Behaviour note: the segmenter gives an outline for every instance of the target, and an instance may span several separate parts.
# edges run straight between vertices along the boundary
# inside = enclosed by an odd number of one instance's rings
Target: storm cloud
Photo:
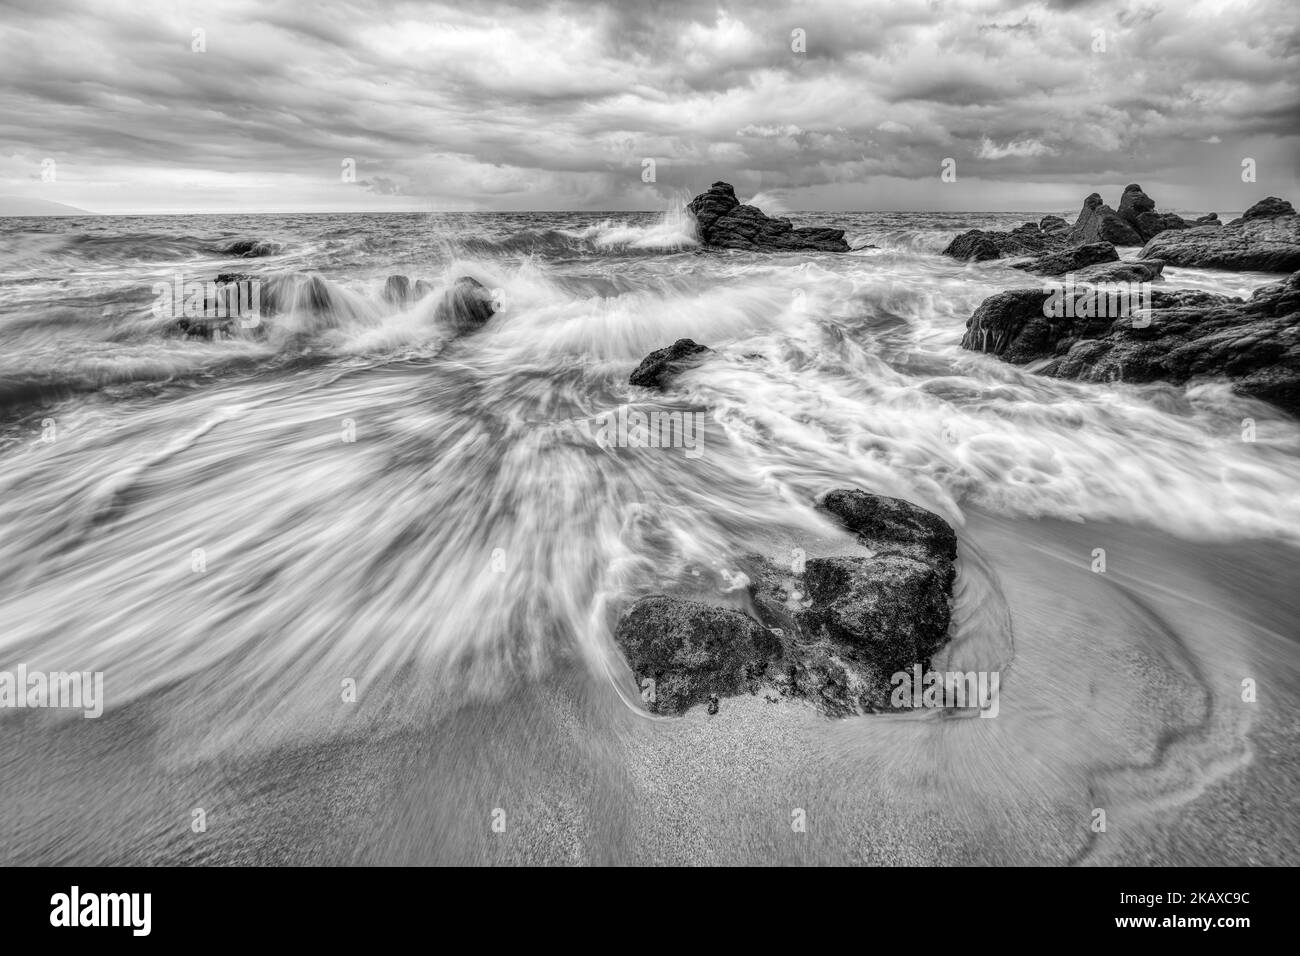
[[[1267,194],[1300,200],[1300,43],[1294,2],[1094,3],[890,2],[691,4],[672,1],[597,5],[487,2],[457,6],[370,0],[324,5],[237,0],[203,3],[6,0],[0,44],[0,193],[48,199],[103,212],[273,211],[367,209],[663,209],[720,178],[788,209],[1066,209],[1097,188],[1114,204],[1124,184],[1139,181],[1164,209],[1237,210]],[[956,181],[940,182],[943,160],[955,161]],[[1254,160],[1257,182],[1241,181],[1245,159]]]

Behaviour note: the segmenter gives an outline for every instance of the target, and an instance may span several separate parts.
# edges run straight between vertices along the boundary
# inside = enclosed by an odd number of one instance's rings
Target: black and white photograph
[[[1233,873],[1300,865],[1300,224],[1300,14],[1292,0],[822,0],[551,2],[3,0],[0,40],[0,863],[13,868],[88,868],[21,919],[50,928],[148,936],[148,898],[112,899],[114,875],[229,868],[496,867],[775,868],[1044,868],[1046,882],[1092,867],[1152,877],[1085,909],[1114,939],[1167,925],[1240,946],[1252,923]],[[1178,868],[1225,868],[1223,885],[1175,883]]]

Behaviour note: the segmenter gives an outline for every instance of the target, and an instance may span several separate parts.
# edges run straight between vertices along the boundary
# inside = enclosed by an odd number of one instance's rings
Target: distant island
[[[98,215],[83,209],[54,201],[37,198],[10,196],[0,196],[0,217],[18,217],[75,216]]]

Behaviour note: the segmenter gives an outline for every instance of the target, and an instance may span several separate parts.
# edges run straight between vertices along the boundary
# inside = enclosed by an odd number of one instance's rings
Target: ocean
[[[1042,213],[795,213],[795,224],[844,228],[853,252],[792,254],[702,251],[682,212],[164,216],[0,220],[0,667],[104,673],[104,713],[88,736],[79,716],[30,712],[3,717],[0,857],[13,862],[668,862],[915,863],[1214,862],[1214,812],[1280,812],[1297,774],[1282,758],[1262,783],[1255,753],[1294,740],[1300,608],[1300,422],[1217,383],[1092,385],[1047,378],[959,346],[966,319],[989,294],[1038,282],[998,262],[964,264],[938,254],[957,232],[1037,221]],[[618,614],[643,594],[685,589],[727,600],[739,557],[837,546],[814,498],[841,486],[906,498],[946,517],[961,541],[951,662],[1003,673],[998,720],[892,715],[835,720],[761,699],[725,701],[718,716],[650,717],[610,635]],[[282,277],[294,291],[287,311],[222,339],[186,338],[155,307],[158,286],[229,272]],[[595,443],[580,423],[655,409],[700,416],[696,449]],[[720,353],[660,395],[631,387],[627,377],[646,354],[686,336]],[[501,307],[482,331],[454,337],[433,320],[437,299],[461,275],[481,281]],[[1160,285],[1244,296],[1279,276],[1167,267]],[[429,294],[397,306],[382,296],[389,275],[426,280]],[[221,251],[240,238],[268,242],[271,255],[242,259]],[[193,808],[212,821],[206,839],[192,839]],[[1108,834],[1089,827],[1095,807],[1110,808]],[[1257,704],[1242,702],[1243,679],[1265,685]],[[806,810],[807,832],[791,833],[792,810]],[[1293,861],[1294,845],[1259,851]]]

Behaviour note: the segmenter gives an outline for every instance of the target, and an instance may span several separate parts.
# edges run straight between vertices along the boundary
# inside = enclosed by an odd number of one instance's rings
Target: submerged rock
[[[1271,197],[1256,204],[1241,217],[1223,225],[1203,225],[1176,232],[1164,232],[1154,237],[1139,253],[1139,259],[1160,259],[1170,265],[1235,270],[1290,272],[1300,268],[1300,217],[1292,212],[1289,203]]]
[[[656,350],[645,357],[631,375],[629,381],[631,385],[650,388],[662,388],[668,384],[674,376],[688,368],[698,365],[705,355],[714,352],[709,348],[699,344],[688,338],[678,340],[668,347]]]
[[[695,217],[701,241],[706,245],[727,248],[761,251],[814,251],[847,252],[849,248],[843,230],[817,227],[794,228],[788,219],[769,217],[753,206],[740,204],[731,185],[724,182],[715,182],[703,193],[695,197],[687,206],[688,211]]]
[[[227,255],[245,258],[262,257],[276,254],[282,248],[280,244],[267,240],[246,238],[233,241],[223,248],[222,252]]]
[[[848,488],[827,494],[822,508],[839,517],[865,548],[862,554],[809,559],[800,574],[779,567],[757,555],[743,563],[753,614],[660,594],[640,599],[620,620],[614,638],[624,650],[639,687],[652,680],[657,691],[649,707],[660,713],[679,713],[710,698],[775,689],[782,696],[806,699],[832,717],[890,709],[891,675],[928,661],[948,640],[951,592],[955,575],[956,535],[943,519],[908,502]]]
[[[448,288],[435,308],[433,320],[459,334],[480,330],[496,312],[496,305],[491,291],[472,277],[462,275]]]
[[[1194,379],[1228,380],[1236,393],[1267,401],[1294,415],[1300,415],[1300,271],[1282,282],[1262,287],[1245,300],[1191,290],[1149,292],[1150,311],[1118,316],[1112,310],[1100,316],[1095,308],[1074,309],[1075,315],[1047,314],[1052,292],[1039,289],[1004,291],[985,300],[968,321],[962,344],[965,348],[990,353],[1016,364],[1044,361],[1040,374],[1089,382],[1168,382],[1179,385]],[[1079,300],[1093,305],[1099,299]],[[1087,295],[1088,286],[1075,291]]]

